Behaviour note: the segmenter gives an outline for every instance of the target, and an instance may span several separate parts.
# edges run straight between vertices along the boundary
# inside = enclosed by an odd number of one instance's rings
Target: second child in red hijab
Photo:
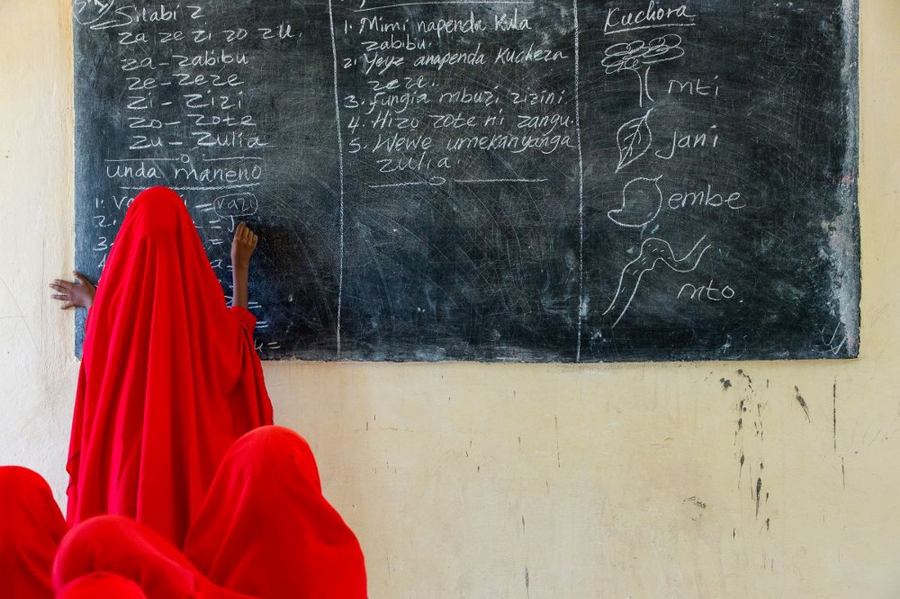
[[[76,398],[67,469],[70,476],[67,517],[70,526],[100,514],[127,516],[156,531],[177,547],[182,547],[188,527],[198,512],[224,454],[236,439],[256,427],[272,424],[272,409],[253,341],[256,319],[248,310],[248,267],[258,239],[243,223],[236,229],[232,251],[234,291],[230,309],[183,201],[172,189],[156,186],[140,193],[130,205],[93,297],[90,285],[55,281],[52,286],[65,304],[90,306]]]

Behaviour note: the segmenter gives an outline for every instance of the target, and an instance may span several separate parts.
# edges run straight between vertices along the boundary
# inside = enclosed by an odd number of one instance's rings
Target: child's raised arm
[[[232,307],[240,306],[247,309],[249,304],[248,292],[249,264],[258,242],[258,236],[243,223],[239,223],[235,231],[231,251],[233,287]]]

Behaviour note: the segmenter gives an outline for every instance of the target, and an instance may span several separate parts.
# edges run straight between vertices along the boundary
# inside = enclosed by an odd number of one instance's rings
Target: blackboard
[[[183,195],[227,296],[231,293],[228,254],[233,223],[246,220],[262,237],[251,273],[251,310],[258,316],[257,345],[264,359],[427,361],[610,361],[856,357],[859,345],[858,113],[856,0],[675,0],[562,1],[204,0],[169,2],[74,1],[76,267],[96,279],[131,198],[148,185],[168,185]]]

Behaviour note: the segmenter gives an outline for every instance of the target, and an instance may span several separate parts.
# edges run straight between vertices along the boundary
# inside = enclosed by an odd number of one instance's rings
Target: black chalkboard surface
[[[230,292],[228,256],[233,225],[246,220],[262,237],[251,275],[251,310],[258,316],[257,343],[265,359],[370,360],[607,361],[856,357],[859,343],[857,0],[684,0],[555,1],[201,0],[174,2],[74,1],[76,131],[76,267],[97,278],[131,198],[146,186],[169,185],[184,197],[227,296]]]

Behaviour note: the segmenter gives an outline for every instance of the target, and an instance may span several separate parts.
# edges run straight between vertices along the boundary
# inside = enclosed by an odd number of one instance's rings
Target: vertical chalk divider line
[[[580,33],[578,11],[578,0],[573,0],[575,77],[574,81],[575,89],[575,118],[578,152],[579,211],[579,298],[577,308],[577,333],[576,362],[580,362],[582,341],[582,329],[584,314],[584,191],[583,154],[580,115]]]
[[[338,64],[333,13],[333,0],[328,0],[328,6],[333,62],[333,75],[336,129],[338,146],[339,192],[339,266],[338,289],[336,335],[336,359],[341,359],[341,323],[344,268],[344,246],[345,242],[344,233],[344,179],[343,146],[341,127],[341,120],[338,85]]]

